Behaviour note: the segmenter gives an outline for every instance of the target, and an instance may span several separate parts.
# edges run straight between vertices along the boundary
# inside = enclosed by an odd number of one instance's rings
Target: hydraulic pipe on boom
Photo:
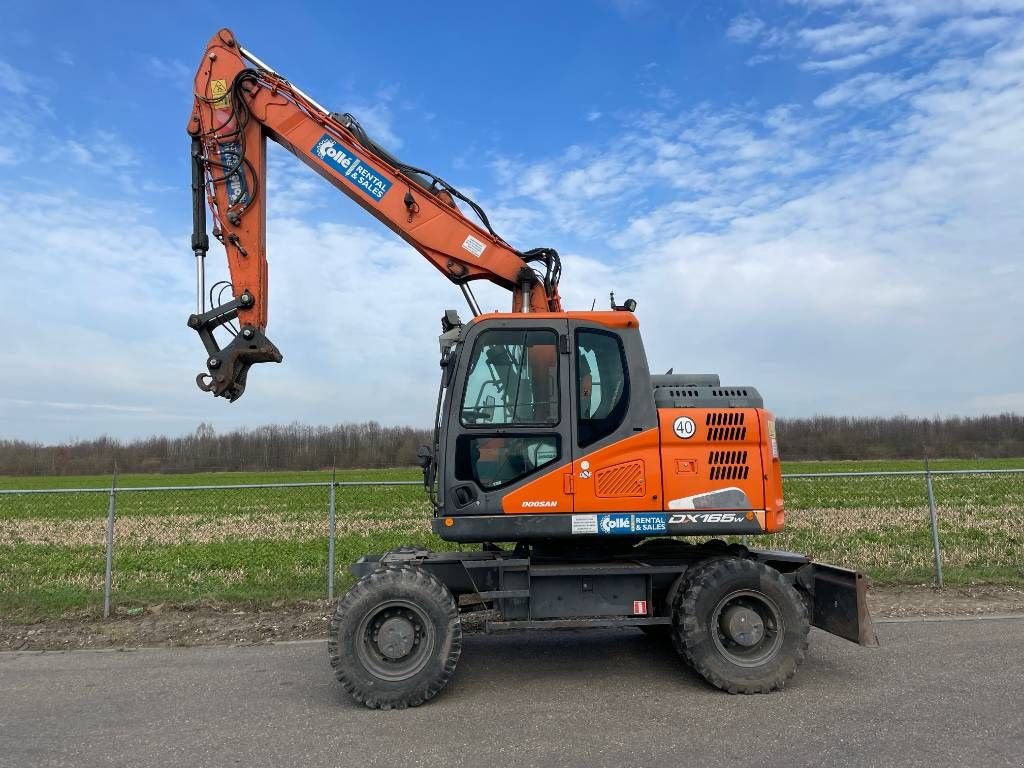
[[[406,164],[378,145],[350,114],[331,113],[239,44],[230,30],[222,29],[210,40],[194,82],[194,105],[187,129],[192,138],[193,224],[192,246],[197,266],[197,310],[187,323],[199,333],[207,352],[207,371],[196,378],[200,388],[233,401],[243,394],[248,370],[256,362],[280,362],[283,356],[264,334],[268,318],[268,268],[266,252],[266,139],[276,141],[401,237],[462,290],[474,316],[481,313],[467,283],[483,278],[512,292],[512,312],[557,312],[562,310],[558,289],[561,265],[557,252],[547,247],[521,252],[504,241],[494,230],[481,207],[433,173]],[[211,286],[206,309],[205,258],[208,247],[205,206],[209,202],[213,217],[213,234],[226,248],[231,283]],[[234,337],[223,348],[213,334],[218,329],[227,329]],[[232,300],[219,305],[213,290],[230,288]],[[459,202],[471,209],[480,223],[463,214]]]

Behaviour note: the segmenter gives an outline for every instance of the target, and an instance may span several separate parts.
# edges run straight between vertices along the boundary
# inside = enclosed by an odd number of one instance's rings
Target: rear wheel
[[[435,577],[420,567],[401,566],[378,570],[358,581],[340,601],[330,623],[328,646],[331,665],[344,688],[353,698],[371,708],[389,709],[416,706],[430,699],[443,689],[453,674],[461,651],[462,634],[458,610],[451,592]]]
[[[676,597],[673,614],[673,640],[678,652],[709,683],[731,693],[761,693],[780,689],[794,674],[806,654],[809,623],[805,605],[798,592],[774,569],[759,562],[736,558],[718,558],[697,565]]]

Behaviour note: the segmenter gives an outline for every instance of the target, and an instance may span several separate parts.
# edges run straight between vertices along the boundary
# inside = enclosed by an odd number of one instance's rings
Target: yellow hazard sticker
[[[216,109],[226,109],[230,107],[230,98],[227,85],[226,80],[222,79],[213,79],[210,84],[210,94],[213,99],[212,106]]]

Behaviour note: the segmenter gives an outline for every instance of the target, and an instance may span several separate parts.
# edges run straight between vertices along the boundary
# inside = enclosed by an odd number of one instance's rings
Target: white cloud
[[[1024,9],[1024,5],[1013,0],[842,0],[789,0],[811,12],[797,18],[781,16],[779,21],[746,33],[747,27],[740,23],[735,31],[731,25],[726,35],[735,40],[755,44],[761,51],[747,60],[749,66],[764,63],[772,57],[796,58],[802,70],[826,74],[853,70],[901,52],[907,52],[919,58],[940,54],[948,55],[953,46],[967,46],[987,37],[994,38],[1021,26],[1021,18],[1011,15]]]
[[[860,52],[825,60],[814,60],[803,62],[800,68],[811,71],[827,72],[842,71],[856,68],[873,60],[876,56],[872,53],[866,53]]]
[[[400,149],[404,143],[394,127],[394,112],[395,100],[398,94],[398,87],[393,86],[379,89],[370,103],[356,101],[351,107],[345,110],[354,116],[374,141],[389,151],[394,152]],[[411,103],[403,105],[403,109],[414,109]]]
[[[266,179],[268,215],[281,218],[299,216],[323,209],[327,206],[331,198],[337,198],[340,193],[333,192],[330,186],[318,175],[271,141],[268,145],[268,167]]]
[[[140,161],[131,143],[122,136],[110,130],[78,128],[72,132],[69,125],[55,122],[56,113],[51,103],[53,83],[43,78],[16,70],[0,62],[0,90],[7,90],[7,96],[0,99],[0,122],[3,126],[3,143],[0,147],[0,166],[13,166],[30,161],[34,163],[68,160],[78,167],[119,182],[122,187],[134,183],[129,173],[140,167]]]
[[[0,165],[15,165],[35,156],[36,149],[45,145],[51,133],[40,129],[41,120],[52,118],[54,113],[48,98],[50,83],[18,69],[0,60],[0,123],[3,127],[0,136],[2,147],[0,151]]]
[[[770,181],[783,179],[795,190],[799,185],[798,177],[814,169],[821,160],[800,142],[817,123],[792,107],[780,107],[755,116],[731,110],[716,111],[704,106],[677,115],[655,112],[631,118],[631,130],[600,145],[569,147],[560,158],[525,164],[516,158],[500,158],[494,163],[503,197],[508,200],[529,199],[545,210],[550,233],[602,238],[616,244],[662,231],[660,222],[671,221],[673,226],[700,226],[728,219],[738,211],[780,194]],[[666,192],[683,198],[660,209],[634,203]],[[626,230],[617,233],[609,222],[618,222],[633,208],[639,208]]]
[[[157,77],[168,81],[181,87],[191,89],[195,73],[195,69],[187,65],[182,61],[176,58],[164,58],[151,55],[146,57],[145,63],[149,71]]]
[[[131,144],[118,135],[109,131],[101,130],[94,132],[83,141],[71,139],[60,141],[44,155],[49,158],[68,158],[75,164],[85,167],[99,175],[114,176],[123,174],[126,169],[133,169],[140,165],[139,159]],[[128,177],[124,177],[122,181],[129,182]]]
[[[797,34],[801,41],[816,53],[830,53],[853,50],[875,45],[893,37],[893,29],[880,25],[871,25],[854,22],[842,22],[824,27],[800,29]]]
[[[851,104],[861,106],[879,104],[899,97],[913,89],[911,81],[892,75],[872,72],[859,75],[844,81],[817,97],[814,102],[816,106],[827,108],[843,104]]]
[[[731,39],[740,43],[747,43],[754,39],[761,31],[765,26],[765,22],[753,15],[741,15],[732,19],[729,24],[726,31],[726,36]]]
[[[2,60],[0,60],[0,88],[10,93],[17,95],[23,95],[29,92],[31,80],[29,76]]]
[[[401,148],[403,141],[395,131],[393,127],[393,113],[387,104],[358,105],[350,110],[374,141],[390,151],[395,151]]]
[[[89,149],[79,142],[73,140],[67,142],[63,147],[62,151],[67,153],[73,161],[85,165],[95,166],[95,162],[92,153]]]
[[[7,436],[58,438],[76,434],[93,435],[107,431],[137,434],[157,430],[157,422],[175,416],[171,394],[174,384],[183,381],[177,370],[187,348],[178,330],[191,279],[182,269],[181,249],[147,221],[152,213],[123,200],[102,203],[63,189],[46,192],[19,191],[0,195],[0,249],[3,253],[5,279],[0,282],[0,316],[7,327],[18,330],[9,337],[7,351],[19,364],[0,368],[0,388],[6,399],[0,406],[0,414]],[[89,403],[93,407],[70,410],[60,403]]]
[[[155,412],[155,408],[144,406],[127,406],[102,403],[56,402],[52,401],[24,400],[9,398],[0,398],[0,403],[16,406],[21,406],[44,409],[53,409],[79,411],[97,410],[104,411],[150,414]]]
[[[889,73],[870,72],[854,76],[841,82],[816,98],[813,104],[822,108],[830,108],[838,106],[871,107],[898,99],[906,95],[933,86],[963,81],[970,71],[969,65],[964,60],[950,59],[938,63],[931,69],[913,76],[908,76],[897,72]]]

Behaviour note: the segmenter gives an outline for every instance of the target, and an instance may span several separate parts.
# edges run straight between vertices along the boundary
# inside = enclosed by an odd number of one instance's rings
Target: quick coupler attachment
[[[244,393],[247,375],[250,367],[255,363],[272,362],[279,363],[284,358],[275,345],[256,326],[243,326],[230,343],[221,349],[213,335],[214,329],[236,318],[238,307],[252,305],[252,296],[244,292],[241,297],[201,315],[190,315],[187,325],[198,332],[207,352],[207,373],[199,373],[196,378],[197,386],[202,390],[227,399],[232,402],[236,400]]]

